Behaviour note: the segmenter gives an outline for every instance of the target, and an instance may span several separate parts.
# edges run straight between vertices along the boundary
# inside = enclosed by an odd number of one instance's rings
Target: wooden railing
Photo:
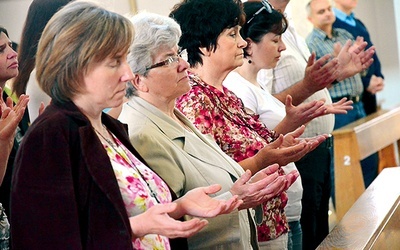
[[[360,197],[356,202],[318,247],[317,249],[380,249],[399,249],[400,245],[400,167],[394,167],[384,169]]]
[[[364,159],[375,152],[379,152],[380,158],[379,171],[387,167],[391,167],[399,165],[397,162],[398,150],[395,150],[396,144],[399,145],[400,135],[400,107],[388,111],[382,110],[350,124],[337,130],[333,131],[334,141],[335,194],[336,200],[336,215],[339,221],[361,195],[365,190],[360,161]]]

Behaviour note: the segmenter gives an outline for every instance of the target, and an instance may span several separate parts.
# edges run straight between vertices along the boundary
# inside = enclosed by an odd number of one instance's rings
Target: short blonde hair
[[[92,3],[86,2],[78,1],[69,3],[54,15],[50,20],[46,26],[39,42],[36,60],[37,78],[40,87],[53,99],[62,103],[68,101],[75,95],[83,91],[82,81],[90,66],[94,63],[100,62],[108,57],[127,52],[134,36],[133,27],[132,23],[126,18],[116,13],[107,10]]]

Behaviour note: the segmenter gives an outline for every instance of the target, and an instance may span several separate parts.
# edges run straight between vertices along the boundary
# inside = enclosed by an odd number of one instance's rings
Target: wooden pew
[[[382,110],[332,132],[334,139],[335,187],[336,207],[336,215],[339,221],[365,190],[362,172],[360,164],[360,160],[364,159],[375,152],[379,152],[380,158],[380,162],[379,171],[386,167],[398,166],[397,159],[399,152],[395,150],[395,143],[399,145],[400,133],[400,106],[391,110]]]
[[[384,169],[360,197],[356,202],[318,247],[317,249],[399,249],[400,245],[400,167],[395,167]]]

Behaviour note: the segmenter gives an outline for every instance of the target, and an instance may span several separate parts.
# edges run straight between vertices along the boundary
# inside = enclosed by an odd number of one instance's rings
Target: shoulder
[[[89,120],[80,112],[76,106],[71,103],[57,104],[51,103],[37,119],[32,123],[24,137],[23,141],[29,141],[29,143],[39,147],[49,147],[49,144],[57,145],[58,148],[67,147],[66,142],[79,140],[83,128],[91,128]],[[50,147],[50,149],[55,149]]]
[[[361,19],[355,18],[356,24],[357,25],[361,26],[366,29],[366,28],[365,24],[360,20]]]
[[[136,111],[131,109],[127,109],[125,112],[121,112],[121,113],[118,119],[122,122],[127,124],[128,128],[128,132],[130,141],[134,144],[134,140],[136,140],[139,135],[142,137],[152,134],[153,136],[157,134],[157,131],[154,124],[150,121],[148,117],[141,115]]]
[[[347,39],[351,39],[354,40],[354,38],[352,34],[346,30],[341,28],[334,28],[334,30],[338,35],[339,36]]]
[[[187,93],[183,95],[176,100],[176,106],[179,110],[187,115],[188,112],[191,111],[193,112],[201,110],[210,110],[214,108],[215,106],[212,100],[213,100],[212,95],[213,95],[209,89],[205,89],[201,86],[192,86],[191,90]]]
[[[179,98],[178,99],[182,101],[186,100],[188,101],[192,100],[205,99],[209,99],[211,92],[211,90],[205,86],[197,84],[193,84],[195,85],[192,85],[190,90]]]
[[[246,92],[250,90],[250,87],[247,81],[247,80],[242,77],[236,72],[232,72],[228,74],[223,83],[223,87],[224,85],[227,89],[236,93],[240,91],[246,91]]]
[[[75,126],[79,126],[73,122],[73,119],[64,112],[53,105],[49,105],[45,110],[35,121],[30,127],[28,132],[35,133],[45,133],[51,135],[57,134],[63,132],[67,132],[69,128]]]
[[[256,98],[259,92],[258,91],[257,87],[256,87],[238,74],[239,73],[233,72],[229,74],[228,75],[223,84],[228,90],[232,92],[239,98],[243,100],[245,98]],[[236,74],[231,74],[234,73]]]
[[[334,23],[333,22],[333,27],[335,27],[339,28],[344,26],[345,24],[346,26],[346,23],[338,18],[337,17]]]
[[[314,42],[317,39],[319,39],[318,33],[317,33],[316,29],[313,29],[310,34],[305,38],[307,39],[305,39],[307,44],[309,45],[309,44]]]
[[[128,125],[128,128],[134,125],[139,124],[143,124],[146,119],[146,114],[141,113],[130,105],[129,103],[124,103],[122,107],[122,109],[119,116],[118,115],[118,120]]]
[[[147,154],[147,152],[154,153],[159,148],[165,146],[165,139],[161,136],[161,132],[153,126],[144,124],[136,125],[129,127],[129,138],[131,142],[138,151],[142,154]]]

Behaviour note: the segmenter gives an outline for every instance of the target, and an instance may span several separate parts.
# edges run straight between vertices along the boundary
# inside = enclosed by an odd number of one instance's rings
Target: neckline
[[[105,136],[99,131],[94,127],[93,128],[98,135],[107,143],[112,147],[114,148],[118,147],[117,143],[115,142],[113,137],[112,135],[104,124],[102,124],[103,127],[108,134],[111,138],[112,139],[105,137],[107,136]]]

